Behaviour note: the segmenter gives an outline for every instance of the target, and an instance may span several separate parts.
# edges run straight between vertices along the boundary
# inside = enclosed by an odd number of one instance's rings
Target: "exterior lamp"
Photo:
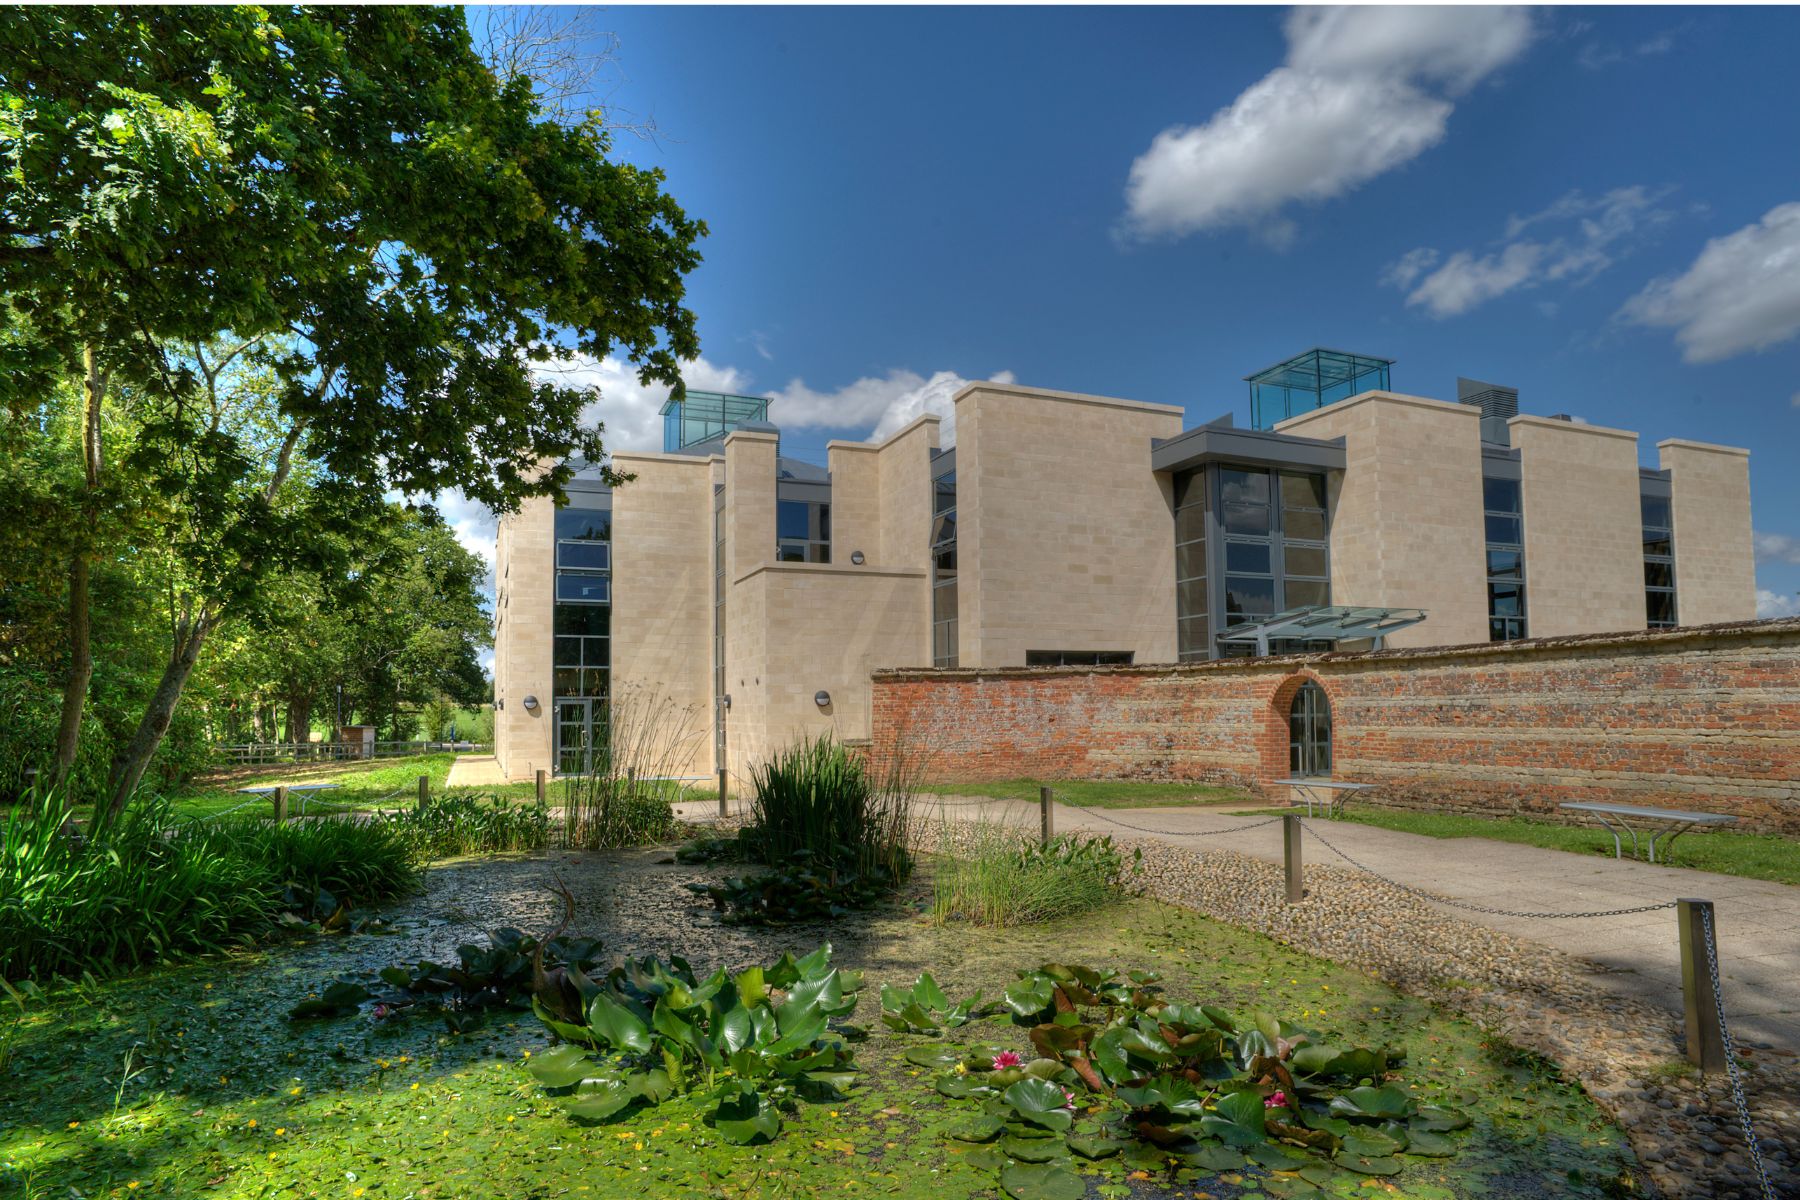
[[[862,565],[865,561],[864,553],[860,550],[854,550],[851,555],[851,562],[855,565]]]
[[[535,695],[527,695],[522,702],[524,707],[528,712],[535,713],[539,707],[539,703]]]
[[[821,690],[815,693],[814,700],[816,705],[822,709],[826,708],[830,705],[831,699],[829,691]]]

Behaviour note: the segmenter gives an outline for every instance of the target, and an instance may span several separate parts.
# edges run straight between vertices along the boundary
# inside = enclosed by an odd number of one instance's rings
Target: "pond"
[[[891,1196],[935,1200],[998,1195],[994,1171],[970,1159],[982,1148],[945,1139],[943,1131],[970,1110],[933,1092],[931,1073],[901,1057],[926,1039],[885,1030],[878,1019],[880,985],[904,986],[929,969],[954,999],[979,989],[994,998],[1021,971],[1052,961],[1160,971],[1168,998],[1289,1017],[1336,1041],[1404,1048],[1403,1081],[1421,1101],[1461,1108],[1475,1119],[1454,1159],[1411,1159],[1390,1179],[1334,1174],[1326,1194],[1407,1198],[1630,1195],[1637,1166],[1619,1130],[1550,1066],[1491,1043],[1473,1026],[1368,977],[1168,905],[1140,898],[1051,924],[1002,931],[936,926],[928,919],[929,863],[902,898],[880,911],[819,925],[766,929],[726,926],[682,884],[715,879],[731,868],[674,866],[665,850],[518,856],[440,865],[427,873],[423,894],[383,911],[391,932],[316,936],[113,980],[62,986],[16,1021],[11,1007],[0,1020],[6,1084],[0,1088],[0,1195],[361,1198]],[[576,935],[604,938],[607,955],[683,955],[702,973],[799,955],[830,939],[837,964],[866,974],[855,1022],[869,1033],[854,1049],[863,1074],[841,1103],[801,1105],[771,1145],[729,1147],[702,1120],[708,1107],[697,1095],[628,1110],[612,1123],[578,1126],[535,1082],[523,1065],[553,1043],[530,1013],[498,1013],[476,1032],[453,1036],[430,1014],[375,1020],[370,1011],[323,1021],[289,1022],[287,1009],[336,978],[423,959],[454,961],[456,947],[506,924],[540,935],[559,918],[552,871],[577,895]],[[1087,1180],[1090,1196],[1286,1196],[1311,1186],[1258,1168],[1170,1175],[1114,1164]],[[970,1040],[1029,1049],[1023,1032],[998,1015],[958,1031]]]

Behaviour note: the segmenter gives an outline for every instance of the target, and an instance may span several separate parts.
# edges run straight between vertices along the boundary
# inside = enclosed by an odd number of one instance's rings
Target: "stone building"
[[[956,446],[941,447],[938,417],[926,415],[879,443],[832,441],[823,467],[784,457],[765,400],[692,392],[665,407],[665,452],[617,452],[613,465],[633,478],[612,491],[590,473],[575,480],[565,509],[537,499],[500,523],[496,577],[496,754],[509,777],[579,769],[608,721],[608,705],[657,706],[680,741],[664,768],[700,778],[724,767],[741,777],[771,750],[803,734],[870,735],[870,672],[883,668],[1147,665],[1303,650],[1433,646],[1701,625],[1755,617],[1747,451],[1674,438],[1657,443],[1658,467],[1641,468],[1637,434],[1558,416],[1519,415],[1516,391],[1463,379],[1454,402],[1392,392],[1389,360],[1316,349],[1250,377],[1251,425],[1226,417],[1183,431],[1181,408],[984,381],[956,395]]]

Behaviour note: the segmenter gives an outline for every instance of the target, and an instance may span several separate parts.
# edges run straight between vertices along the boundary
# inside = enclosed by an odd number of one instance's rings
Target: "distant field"
[[[243,811],[254,812],[256,804],[270,806],[268,798],[245,796],[237,788],[328,781],[336,785],[307,803],[328,810],[367,810],[416,803],[418,777],[428,776],[432,795],[444,794],[446,777],[456,755],[446,752],[370,762],[261,766],[216,773],[192,781],[186,789],[172,797],[178,812],[195,817],[209,817],[249,804]],[[533,783],[525,782],[460,790],[520,797],[533,796]],[[297,800],[290,805],[290,812],[299,812]]]
[[[1048,785],[1054,789],[1056,802],[1073,807],[1114,809],[1150,807],[1185,807],[1242,804],[1255,801],[1250,793],[1240,788],[1184,783],[1163,783],[1124,781],[1043,781],[1015,780],[974,782],[954,781],[932,784],[926,790],[934,794],[990,797],[998,799],[1038,802],[1040,787]]]

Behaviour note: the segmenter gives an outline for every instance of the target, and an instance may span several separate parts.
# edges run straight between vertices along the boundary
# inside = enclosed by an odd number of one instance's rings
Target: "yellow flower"
[[[296,1086],[290,1090],[290,1095],[295,1096],[300,1095],[302,1091],[301,1087]]]
[[[281,1136],[285,1135],[285,1127],[279,1128],[275,1131],[275,1136]]]
[[[512,1115],[508,1115],[506,1119],[507,1123],[513,1123],[516,1119],[516,1117]]]
[[[67,1124],[69,1129],[74,1129],[79,1127],[80,1123],[77,1119],[77,1121],[71,1121]]]
[[[248,1121],[247,1126],[249,1128],[255,1128],[258,1123],[256,1119],[253,1118]]]
[[[415,1082],[410,1085],[410,1089],[415,1091],[419,1089],[419,1083]]]
[[[128,1190],[139,1188],[139,1181],[133,1180],[127,1184]]]
[[[1380,1012],[1381,1010],[1380,1006],[1374,1006],[1372,1011],[1376,1012]]]

